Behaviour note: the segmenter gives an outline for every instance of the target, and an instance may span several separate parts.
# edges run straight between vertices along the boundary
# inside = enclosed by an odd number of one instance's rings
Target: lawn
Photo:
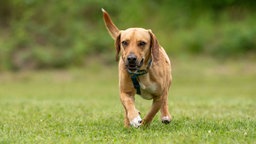
[[[11,72],[4,72],[0,73],[0,143],[115,143],[195,143],[256,143],[256,65],[255,61],[245,60],[234,60],[218,61],[208,58],[199,57],[201,58],[191,58],[173,59],[173,84],[170,91],[169,100],[169,109],[174,118],[170,125],[163,125],[160,121],[159,113],[155,118],[149,128],[131,128],[127,129],[123,127],[123,108],[119,100],[118,89],[117,64],[112,66],[107,66],[96,61],[81,69],[73,68],[66,70],[50,70],[9,73]],[[151,101],[144,100],[136,95],[136,105],[144,117],[150,106]]]

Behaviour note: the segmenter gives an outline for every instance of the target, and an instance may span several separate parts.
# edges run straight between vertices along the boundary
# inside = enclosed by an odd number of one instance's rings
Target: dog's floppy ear
[[[121,33],[119,33],[119,35],[117,37],[115,41],[116,55],[116,61],[120,60],[119,59],[120,47],[120,43]]]
[[[148,30],[151,38],[150,42],[151,54],[154,61],[158,61],[159,57],[159,52],[160,46],[158,42],[158,41],[155,36],[151,30]]]
[[[116,40],[116,39],[120,32],[119,30],[112,21],[108,13],[102,8],[104,23],[105,21],[105,25],[109,33],[114,40]]]

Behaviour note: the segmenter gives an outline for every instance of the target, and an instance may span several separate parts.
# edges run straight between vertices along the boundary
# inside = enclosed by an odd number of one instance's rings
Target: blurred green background
[[[91,61],[96,57],[106,64],[111,64],[115,62],[113,41],[108,34],[103,24],[101,8],[103,8],[109,12],[113,20],[120,29],[125,29],[129,27],[140,27],[149,28],[153,30],[162,45],[163,45],[170,57],[203,56],[212,57],[215,59],[253,58],[256,53],[256,20],[255,16],[256,0],[216,0],[212,1],[198,0],[192,0],[188,1],[184,0],[131,0],[127,1],[115,0],[78,0],[74,1],[64,0],[60,1],[54,0],[2,0],[0,6],[0,71],[11,70],[61,68],[66,68],[72,66],[85,66],[87,61]]]
[[[256,113],[256,86],[256,0],[115,0],[0,0],[0,143],[125,143],[255,143]],[[114,42],[107,32],[103,22],[101,8],[108,11],[116,25],[121,29],[125,29],[129,27],[142,27],[153,30],[160,43],[164,47],[172,61],[172,67],[173,83],[169,95],[169,109],[174,118],[170,126],[162,126],[157,115],[149,129],[123,129],[123,108],[118,96],[118,70],[115,55]],[[151,106],[151,102],[136,96],[136,108],[141,111],[143,117]]]

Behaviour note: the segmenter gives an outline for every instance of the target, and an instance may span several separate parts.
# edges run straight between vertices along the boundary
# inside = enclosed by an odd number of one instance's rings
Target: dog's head
[[[135,72],[143,67],[143,68],[147,66],[151,58],[155,63],[158,60],[159,48],[160,47],[156,38],[152,31],[141,28],[130,28],[125,30],[121,30],[121,31],[115,26],[107,12],[105,10],[101,10],[103,11],[103,16],[105,23],[106,27],[108,30],[111,36],[115,41],[116,53],[116,60],[120,59],[119,58],[119,53],[121,53],[121,57],[125,64],[127,69],[131,72]]]

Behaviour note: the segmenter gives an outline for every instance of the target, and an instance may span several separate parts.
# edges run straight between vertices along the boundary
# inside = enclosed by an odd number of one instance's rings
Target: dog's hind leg
[[[149,125],[151,121],[152,121],[154,117],[161,107],[162,105],[163,100],[161,97],[157,99],[153,99],[153,103],[151,107],[151,109],[148,113],[143,120],[143,125]]]
[[[161,117],[162,123],[167,124],[169,124],[171,122],[172,118],[169,112],[168,107],[168,92],[167,94],[163,96],[163,103],[161,107]]]

